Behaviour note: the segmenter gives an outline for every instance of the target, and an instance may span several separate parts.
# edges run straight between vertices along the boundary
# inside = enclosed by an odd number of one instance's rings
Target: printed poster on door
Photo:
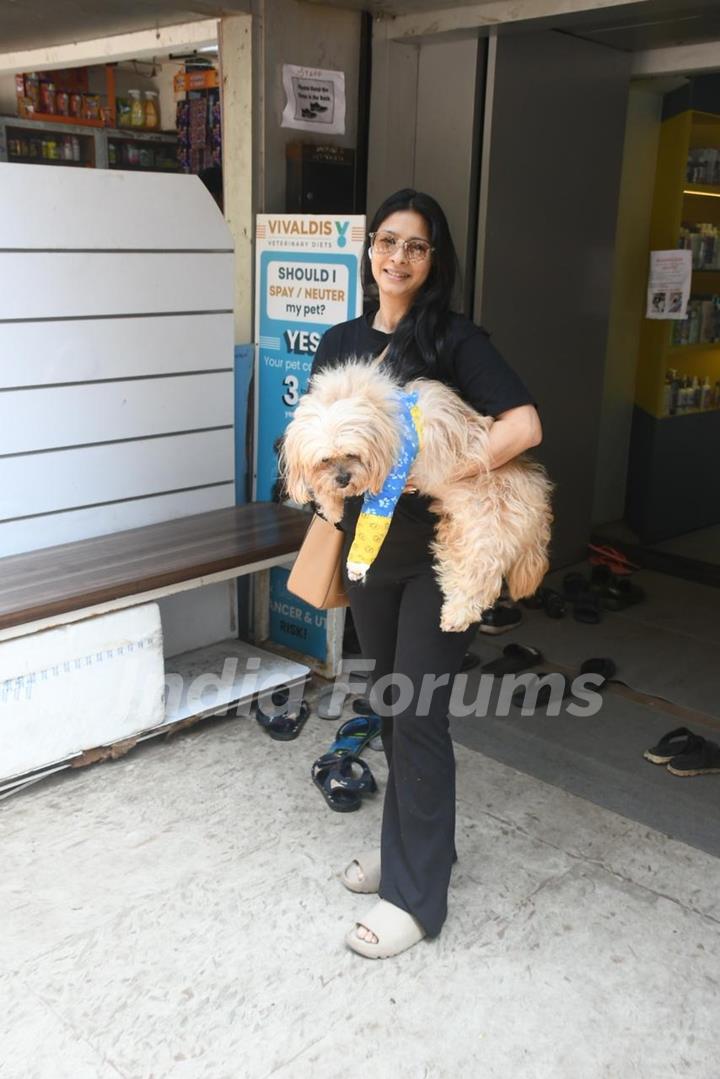
[[[690,295],[692,272],[692,253],[690,249],[673,249],[662,251],[650,251],[650,268],[647,293],[646,318],[684,320],[687,316],[687,307]]]
[[[283,67],[283,82],[286,98],[286,102],[281,121],[281,127],[325,134],[344,134],[346,105],[345,78],[343,71],[307,68],[285,63]]]
[[[277,443],[307,387],[314,353],[322,334],[331,326],[362,314],[362,295],[359,270],[365,231],[364,216],[268,214],[258,216],[256,227],[256,331],[254,499],[261,501],[274,500],[280,495],[277,479]],[[304,604],[286,590],[287,570],[275,568],[271,573],[270,639],[278,643],[324,661],[326,652],[326,613]]]

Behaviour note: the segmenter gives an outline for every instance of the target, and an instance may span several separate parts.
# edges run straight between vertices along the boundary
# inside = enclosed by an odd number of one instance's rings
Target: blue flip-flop
[[[381,732],[382,722],[381,717],[372,714],[367,716],[357,716],[345,722],[338,728],[335,740],[328,750],[327,754],[335,754],[346,753],[352,755],[356,755],[369,745]]]

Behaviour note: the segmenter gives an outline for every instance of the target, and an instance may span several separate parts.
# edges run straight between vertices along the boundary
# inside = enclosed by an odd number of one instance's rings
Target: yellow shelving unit
[[[690,151],[695,148],[720,147],[720,116],[690,109],[663,121],[660,135],[650,234],[650,250],[666,250],[678,247],[682,224],[712,223],[720,228],[720,186],[687,183],[687,164]],[[663,416],[664,381],[667,368],[676,368],[682,374],[708,375],[713,385],[720,377],[720,343],[674,346],[672,342],[673,321],[669,320],[652,320],[643,318],[636,381],[636,404],[651,416]],[[691,294],[720,294],[720,269],[693,270]]]

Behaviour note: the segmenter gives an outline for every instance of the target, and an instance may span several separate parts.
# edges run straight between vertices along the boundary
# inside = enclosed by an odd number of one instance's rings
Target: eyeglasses
[[[369,233],[370,239],[373,249],[381,255],[393,255],[400,247],[403,251],[406,259],[411,262],[424,261],[434,249],[429,242],[422,239],[412,239],[401,241],[394,234],[387,232]]]

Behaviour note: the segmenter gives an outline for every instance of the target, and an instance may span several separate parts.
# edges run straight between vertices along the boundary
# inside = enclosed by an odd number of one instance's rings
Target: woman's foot
[[[345,938],[347,945],[357,953],[369,958],[387,958],[401,953],[420,941],[426,935],[422,926],[411,914],[389,902],[381,899],[362,921],[358,921]]]
[[[381,871],[381,854],[380,847],[359,853],[341,874],[341,881],[349,890],[360,893],[375,893],[379,890]]]

